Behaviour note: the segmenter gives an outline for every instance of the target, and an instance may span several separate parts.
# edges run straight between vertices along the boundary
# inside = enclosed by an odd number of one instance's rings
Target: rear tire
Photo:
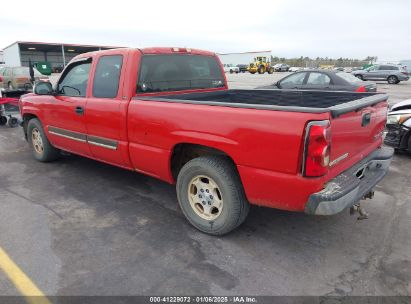
[[[268,74],[273,74],[274,70],[271,66],[268,71]]]
[[[387,78],[387,82],[390,84],[398,84],[399,82],[398,78],[396,76],[392,75]]]
[[[359,75],[356,75],[354,76],[361,80],[364,80],[363,76],[358,74]]]
[[[234,165],[230,160],[225,157],[219,156],[204,156],[193,159],[185,164],[178,175],[176,188],[179,204],[183,213],[187,219],[194,227],[203,232],[212,235],[222,235],[228,233],[238,227],[245,219],[249,211],[249,204],[246,198],[240,178]]]
[[[60,155],[60,151],[51,145],[49,141],[46,136],[42,126],[39,120],[34,118],[28,122],[27,131],[27,135],[28,141],[33,151],[33,155],[38,161],[45,162],[49,162],[57,159]]]
[[[265,72],[265,67],[261,66],[258,68],[258,73],[260,74],[264,74]]]

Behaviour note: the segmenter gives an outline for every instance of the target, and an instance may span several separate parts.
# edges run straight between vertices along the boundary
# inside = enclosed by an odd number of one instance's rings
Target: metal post
[[[65,57],[64,46],[65,45],[61,45],[62,51],[63,63],[63,67],[65,67],[66,63]]]

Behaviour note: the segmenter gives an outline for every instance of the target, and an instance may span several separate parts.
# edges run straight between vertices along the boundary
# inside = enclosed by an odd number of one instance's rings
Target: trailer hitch
[[[358,212],[359,216],[358,216],[357,220],[361,220],[368,219],[369,214],[366,211],[361,205],[359,201],[358,203],[353,205],[350,209],[350,215],[353,215]],[[362,199],[364,200],[367,199],[372,199],[374,196],[374,191],[370,191],[364,195]]]

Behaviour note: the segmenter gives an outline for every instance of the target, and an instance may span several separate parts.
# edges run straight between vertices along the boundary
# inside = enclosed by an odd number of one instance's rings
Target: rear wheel
[[[9,127],[12,128],[17,127],[18,125],[18,119],[15,117],[11,117],[7,120],[9,121],[7,122]]]
[[[265,72],[265,67],[264,66],[260,66],[258,69],[258,73],[260,74],[264,74]]]
[[[34,157],[39,161],[43,162],[47,162],[55,160],[59,157],[59,150],[53,147],[48,140],[45,134],[41,124],[38,119],[33,118],[29,122],[27,128],[27,135],[28,141],[32,148]]]
[[[354,76],[361,80],[364,80],[363,76],[359,74]]]
[[[387,78],[387,82],[390,84],[395,84],[399,83],[399,81],[397,77],[393,75],[392,75]]]
[[[184,214],[190,223],[200,231],[213,235],[220,235],[225,234],[233,230],[241,224],[245,219],[249,210],[249,204],[247,200],[239,177],[234,165],[227,158],[219,156],[203,156],[194,159],[185,164],[178,175],[176,188],[179,204]]]
[[[229,72],[230,72],[231,75],[233,72],[233,70],[231,68]]]
[[[3,116],[0,116],[0,125],[5,125],[7,122],[7,117]]]
[[[273,67],[270,67],[268,71],[268,74],[273,74],[274,70]]]

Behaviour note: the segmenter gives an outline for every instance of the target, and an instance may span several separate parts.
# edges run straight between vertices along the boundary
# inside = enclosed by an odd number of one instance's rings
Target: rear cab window
[[[215,57],[211,56],[186,54],[166,54],[154,55],[144,55],[142,56],[137,87],[137,93],[148,93],[186,90],[197,89],[205,89],[220,88],[225,86],[224,76],[219,64]]]
[[[93,88],[92,93],[93,97],[104,98],[113,98],[117,96],[119,87],[119,82],[123,60],[123,55],[107,55],[99,58],[94,75]]]

